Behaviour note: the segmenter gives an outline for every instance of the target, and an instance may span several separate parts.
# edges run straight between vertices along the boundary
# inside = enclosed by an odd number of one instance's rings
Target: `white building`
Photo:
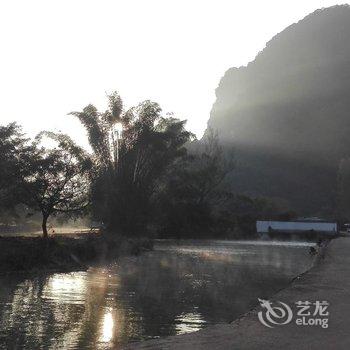
[[[335,234],[337,233],[337,223],[332,222],[312,221],[288,221],[290,222],[284,221],[256,221],[256,228],[258,233],[267,233],[275,231],[280,232],[286,232],[290,233],[297,232],[305,232],[312,231],[324,233]]]

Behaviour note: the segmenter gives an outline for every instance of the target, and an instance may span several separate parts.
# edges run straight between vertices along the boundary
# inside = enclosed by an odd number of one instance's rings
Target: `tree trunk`
[[[49,216],[43,215],[42,225],[43,237],[46,238],[48,237],[47,225],[47,221],[48,217]]]

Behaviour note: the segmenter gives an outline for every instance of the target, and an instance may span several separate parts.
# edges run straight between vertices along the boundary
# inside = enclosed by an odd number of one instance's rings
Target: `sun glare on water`
[[[113,337],[114,322],[113,317],[111,310],[107,310],[105,314],[104,315],[102,324],[101,329],[101,334],[100,341],[105,343],[111,341]]]

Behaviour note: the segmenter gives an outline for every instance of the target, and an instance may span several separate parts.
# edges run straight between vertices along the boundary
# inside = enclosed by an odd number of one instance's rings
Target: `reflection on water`
[[[285,285],[296,275],[308,268],[311,262],[307,244],[277,244],[269,245],[265,243],[216,241],[212,242],[179,242],[159,242],[154,251],[138,257],[130,257],[122,259],[116,264],[101,268],[92,268],[87,271],[36,276],[0,276],[0,348],[5,349],[19,348],[36,349],[110,349],[129,342],[162,336],[192,332],[211,324],[230,322],[255,305],[258,297],[266,298]]]
[[[105,343],[107,342],[108,343],[112,341],[113,337],[114,322],[111,310],[106,310],[105,314],[104,315],[102,324],[101,331],[100,341]]]
[[[175,321],[176,323],[176,334],[182,334],[196,331],[201,329],[205,323],[205,321],[199,313],[192,312],[190,313],[185,313],[178,316]]]
[[[83,304],[85,300],[84,296],[86,292],[86,278],[78,272],[67,274],[54,274],[52,277],[48,278],[43,290],[42,298],[51,300],[56,301],[60,303],[68,303]]]

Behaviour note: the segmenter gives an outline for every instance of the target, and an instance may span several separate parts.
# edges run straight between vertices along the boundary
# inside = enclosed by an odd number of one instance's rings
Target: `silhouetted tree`
[[[146,101],[124,112],[122,101],[117,92],[108,96],[109,108],[105,112],[101,113],[92,105],[85,107],[82,112],[72,112],[86,128],[97,168],[97,175],[92,185],[92,192],[93,212],[95,217],[105,222],[109,228],[123,233],[132,234],[145,233],[153,210],[153,200],[160,178],[169,166],[177,159],[183,157],[186,153],[185,143],[193,137],[191,133],[185,130],[185,122],[171,117],[165,118],[161,116],[161,109],[157,103]]]
[[[42,213],[42,229],[44,238],[48,236],[47,227],[47,221],[50,216],[59,213],[71,214],[80,212],[87,207],[90,181],[89,178],[92,165],[90,158],[80,147],[76,146],[68,136],[60,134],[48,133],[43,133],[39,138],[43,135],[48,136],[58,142],[58,146],[53,149],[47,149],[36,147],[28,158],[25,165],[29,172],[21,174],[21,201],[34,210]]]
[[[164,186],[160,194],[160,211],[159,215],[164,234],[173,236],[180,235],[191,236],[205,235],[211,232],[217,223],[221,213],[226,207],[233,195],[230,187],[225,181],[227,175],[233,171],[235,163],[232,151],[224,153],[221,147],[217,133],[211,130],[207,135],[203,143],[198,144],[198,147],[192,145],[192,153],[184,159],[174,164],[164,178]]]
[[[21,131],[21,128],[16,123],[12,123],[5,126],[0,126],[0,204],[0,209],[2,212],[6,211],[8,212],[13,210],[16,205],[20,203],[19,183],[20,175],[25,173],[28,175],[30,171],[24,166],[26,161],[33,151],[34,147],[24,136]]]

